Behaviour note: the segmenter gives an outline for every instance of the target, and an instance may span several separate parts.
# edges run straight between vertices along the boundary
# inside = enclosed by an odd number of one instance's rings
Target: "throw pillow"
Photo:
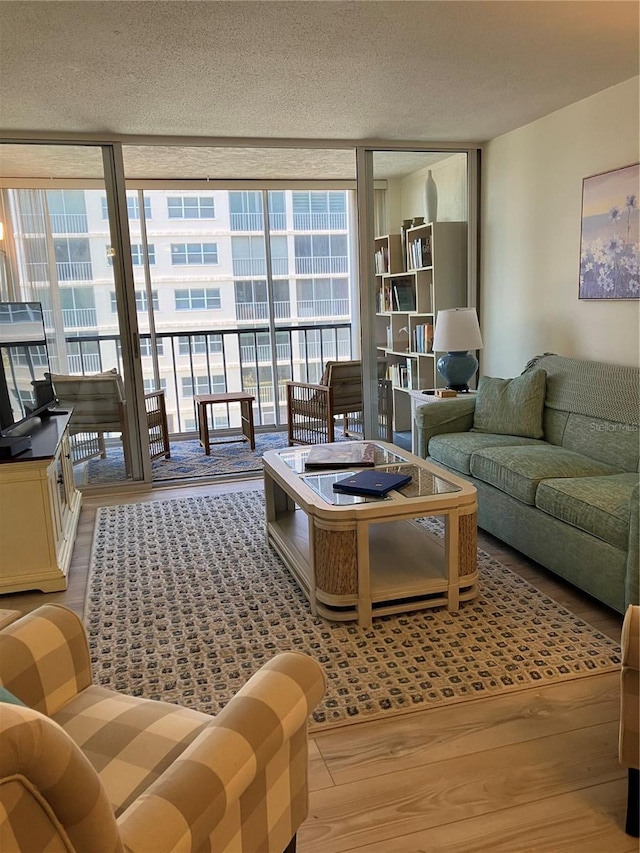
[[[481,432],[526,437],[536,439],[543,439],[543,415],[546,387],[546,372],[541,369],[534,369],[512,379],[505,379],[483,376],[479,378],[473,424],[473,430]]]
[[[25,704],[4,687],[0,685],[0,702],[3,702],[16,705],[25,706]]]

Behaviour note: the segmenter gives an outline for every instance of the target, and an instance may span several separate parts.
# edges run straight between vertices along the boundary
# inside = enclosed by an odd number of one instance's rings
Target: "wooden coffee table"
[[[304,461],[311,447],[295,447],[263,454],[267,541],[275,548],[310,602],[312,613],[334,621],[357,620],[359,625],[369,626],[374,616],[442,606],[455,611],[461,602],[477,596],[477,560],[476,491],[473,485],[425,460],[385,442],[375,441],[377,469],[412,473],[410,484],[380,500],[333,493],[332,483],[358,469],[305,471]],[[442,517],[445,528],[443,540],[415,520],[429,516]]]

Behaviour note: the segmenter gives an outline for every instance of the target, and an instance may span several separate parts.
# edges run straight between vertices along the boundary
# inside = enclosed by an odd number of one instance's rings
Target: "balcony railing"
[[[98,327],[96,308],[89,308],[87,309],[63,309],[62,312],[64,328],[66,329],[87,328]]]
[[[229,391],[247,391],[256,397],[254,416],[257,427],[280,425],[286,411],[283,383],[286,378],[301,380],[317,380],[327,360],[352,358],[350,322],[328,324],[277,327],[279,341],[276,346],[279,392],[278,407],[275,406],[273,377],[269,368],[271,361],[270,347],[258,342],[265,333],[265,327],[228,330],[204,330],[160,332],[156,338],[163,343],[163,355],[159,357],[160,378],[166,385],[166,410],[177,435],[188,431],[185,426],[187,421],[193,421],[195,413],[192,396],[183,393],[183,378],[188,387],[200,389],[200,393],[207,393],[203,386],[209,389],[223,385]],[[122,374],[123,369],[118,335],[89,334],[82,337],[67,336],[66,340],[74,345],[78,352],[69,358],[69,366],[77,374],[96,373],[116,366]],[[184,352],[184,338],[201,340],[203,336],[222,338],[222,350],[216,353]],[[149,335],[141,334],[141,341],[149,340]],[[151,383],[152,377],[150,373],[143,377]],[[94,351],[96,342],[100,351]]]
[[[266,276],[266,260],[263,258],[257,258],[255,259],[233,259],[233,276]]]
[[[56,266],[58,281],[92,281],[93,278],[91,262],[57,262]]]
[[[324,300],[297,300],[297,315],[302,318],[317,317],[328,317],[339,316],[348,317],[350,314],[350,304],[348,299],[328,299]]]
[[[294,230],[315,231],[319,230],[332,231],[338,230],[342,231],[347,229],[347,218],[346,213],[328,213],[294,213],[293,218]]]
[[[237,231],[263,232],[263,216],[261,212],[257,213],[253,212],[251,213],[231,213],[230,217],[231,231]],[[270,231],[282,231],[286,230],[286,213],[269,213],[269,225]]]
[[[97,353],[85,353],[82,355],[67,355],[68,371],[71,374],[94,373],[100,372],[101,368],[100,361],[100,355]]]
[[[253,302],[251,303],[236,303],[236,320],[264,320],[268,319],[268,302]],[[287,319],[291,317],[290,301],[278,301],[274,303],[274,313],[276,319]]]
[[[84,233],[88,233],[88,220],[86,214],[50,214],[51,226],[51,230],[53,234]]]
[[[296,274],[305,275],[327,275],[344,273],[348,273],[348,260],[347,256],[337,256],[333,257],[295,257],[295,270]]]

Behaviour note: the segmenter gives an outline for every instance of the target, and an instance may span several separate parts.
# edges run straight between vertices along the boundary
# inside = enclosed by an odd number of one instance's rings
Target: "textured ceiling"
[[[260,180],[356,180],[355,151],[346,149],[224,148],[174,146],[140,146],[126,145],[123,149],[125,174],[128,179],[164,180]],[[0,178],[83,179],[102,179],[105,172],[99,147],[91,146],[4,143],[0,148]],[[427,167],[449,155],[441,153],[375,151],[374,156],[374,179],[398,178]]]
[[[5,131],[64,132],[148,136],[287,139],[378,139],[438,142],[483,142],[638,74],[638,2],[456,0],[320,2],[265,0],[253,2],[187,1],[149,2],[68,2],[21,0],[0,3],[0,125]],[[196,157],[181,166],[179,148],[163,155],[162,168],[178,177],[183,169],[202,168]],[[262,161],[264,174],[274,176],[299,156],[282,151],[277,159]],[[209,173],[228,177],[243,166],[229,154],[225,164],[213,156]],[[318,164],[319,176],[344,170],[346,156],[353,170],[353,154],[338,153],[333,166]]]

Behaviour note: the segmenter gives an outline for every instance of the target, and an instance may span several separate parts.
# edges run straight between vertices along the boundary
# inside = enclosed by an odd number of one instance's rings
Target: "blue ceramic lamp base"
[[[464,392],[469,391],[468,382],[478,368],[478,359],[470,352],[448,352],[438,358],[436,365],[438,371],[447,384],[447,388],[460,392]]]

